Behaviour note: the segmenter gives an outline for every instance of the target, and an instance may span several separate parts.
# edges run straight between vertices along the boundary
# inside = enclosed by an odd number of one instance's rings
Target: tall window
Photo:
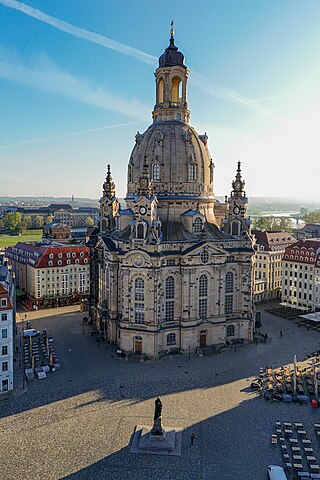
[[[207,318],[207,305],[208,285],[208,278],[206,274],[202,274],[199,279],[199,316],[202,320],[203,319]]]
[[[163,103],[164,99],[164,82],[162,78],[161,78],[158,83],[158,103]]]
[[[168,321],[173,321],[174,319],[174,297],[175,283],[173,275],[166,278],[165,297],[165,320]]]
[[[202,233],[203,229],[203,222],[201,218],[199,217],[197,217],[194,222],[194,233]]]
[[[226,275],[225,284],[225,313],[230,315],[233,311],[233,301],[234,281],[234,276],[232,272],[228,272]]]
[[[182,83],[180,78],[178,77],[174,77],[172,80],[172,94],[171,98],[172,102],[176,103],[182,100]]]
[[[193,163],[189,163],[188,168],[188,180],[190,181],[194,181],[195,177],[195,167]]]
[[[144,321],[144,280],[140,277],[135,280],[135,322],[138,323],[143,323]]]
[[[158,163],[154,163],[152,166],[152,176],[153,180],[158,181],[160,180],[160,165]]]
[[[144,227],[142,223],[139,223],[137,227],[137,238],[139,239],[143,239],[144,237]]]

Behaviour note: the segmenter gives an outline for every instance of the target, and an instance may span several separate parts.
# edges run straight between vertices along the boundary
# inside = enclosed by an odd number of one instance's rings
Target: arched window
[[[234,277],[232,272],[228,272],[226,275],[225,293],[233,293],[234,281]]]
[[[195,167],[193,163],[189,163],[188,166],[188,181],[194,181],[195,179]]]
[[[160,165],[158,163],[154,163],[152,166],[152,179],[155,181],[159,181],[160,179]]]
[[[175,281],[173,276],[169,276],[166,280],[165,295],[165,320],[168,321],[173,321],[174,319],[174,301],[175,285]]]
[[[140,222],[137,226],[137,238],[139,239],[143,239],[144,237],[144,225],[141,223]]]
[[[199,317],[204,320],[207,316],[207,305],[208,285],[208,278],[206,274],[202,274],[199,279]]]
[[[101,231],[106,231],[106,227],[107,223],[106,224],[106,219],[102,219],[101,224]]]
[[[132,181],[132,167],[133,166],[129,165],[128,170],[128,182],[131,183]]]
[[[158,83],[158,99],[157,103],[163,103],[164,99],[164,82],[162,78],[161,78]]]
[[[135,312],[134,310],[135,318],[135,322],[138,323],[143,323],[144,321],[144,282],[143,278],[139,277],[135,279]]]
[[[199,217],[197,217],[194,222],[194,233],[202,233],[203,229],[203,222],[201,218]]]
[[[229,314],[233,313],[233,300],[234,280],[234,276],[232,272],[228,272],[226,275],[225,286],[225,314]]]
[[[172,80],[172,84],[171,101],[175,103],[181,102],[182,100],[182,83],[180,78],[176,76]]]
[[[233,325],[228,325],[226,331],[226,336],[234,336],[235,334],[235,326]]]
[[[175,345],[176,343],[176,334],[174,333],[169,333],[167,336],[167,346]]]
[[[232,225],[231,234],[235,236],[239,236],[240,234],[240,223],[238,221],[234,221],[233,223],[232,221]]]

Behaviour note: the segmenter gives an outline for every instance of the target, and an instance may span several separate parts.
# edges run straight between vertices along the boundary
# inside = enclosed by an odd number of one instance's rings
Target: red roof
[[[20,242],[14,247],[8,247],[6,250],[6,256],[11,259],[21,263],[29,264],[35,268],[60,267],[73,264],[89,264],[89,249],[87,246],[75,245],[66,245],[51,243],[50,244],[39,242],[32,243]]]
[[[290,233],[283,231],[271,231],[257,230],[253,230],[252,232],[256,238],[258,245],[263,245],[266,251],[270,250],[274,247],[279,246],[284,247],[295,242],[297,240]]]
[[[285,249],[285,253],[283,259],[288,261],[313,265],[316,263],[317,257],[317,253],[320,253],[320,241],[314,240],[301,240],[289,246]]]
[[[4,286],[0,283],[0,311],[3,310],[7,310],[12,309],[12,306],[10,298],[9,293]],[[4,307],[1,306],[1,299],[2,299],[5,298],[7,299],[7,305]]]

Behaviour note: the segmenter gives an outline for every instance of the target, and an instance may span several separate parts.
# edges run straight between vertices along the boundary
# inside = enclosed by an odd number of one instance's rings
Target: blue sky
[[[205,0],[198,4],[193,1],[65,0],[28,1],[0,0],[0,195],[71,195],[96,198],[100,196],[107,163],[111,164],[119,196],[124,196],[126,189],[126,168],[137,130],[144,131],[151,122],[151,113],[154,103],[154,79],[155,61],[167,47],[171,19],[175,20],[176,44],[185,55],[190,74],[188,102],[191,110],[191,123],[201,133],[208,132],[209,146],[215,162],[215,191],[218,196],[229,192],[237,161],[241,159],[249,196],[286,196],[310,199],[318,199],[318,181],[320,174],[319,142],[320,108],[320,28],[320,0]]]

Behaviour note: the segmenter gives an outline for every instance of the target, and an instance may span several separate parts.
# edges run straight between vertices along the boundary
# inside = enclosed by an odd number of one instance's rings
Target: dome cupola
[[[180,52],[179,51],[177,46],[175,46],[174,42],[174,38],[173,21],[171,22],[170,39],[170,43],[163,54],[160,56],[159,61],[159,67],[163,67],[180,66],[186,68],[184,65],[184,55]]]

